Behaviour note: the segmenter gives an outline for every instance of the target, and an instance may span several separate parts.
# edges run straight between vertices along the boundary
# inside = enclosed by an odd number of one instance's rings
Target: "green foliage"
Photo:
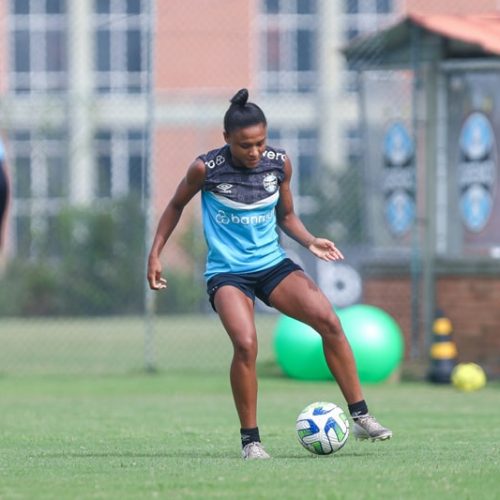
[[[203,306],[202,301],[205,294],[205,283],[201,277],[197,278],[193,271],[171,271],[167,270],[165,274],[167,278],[167,289],[156,294],[156,311],[161,314],[168,313],[173,313],[177,314],[182,313],[199,312]]]
[[[78,207],[67,207],[60,212],[47,231],[37,236],[38,254],[36,258],[26,261],[15,259],[9,263],[2,281],[0,296],[0,314],[25,316],[38,315],[95,315],[125,313],[137,313],[143,310],[144,270],[144,218],[139,201],[133,198],[126,198],[104,206]]]
[[[159,313],[178,313],[201,312],[206,304],[206,299],[205,282],[203,276],[206,254],[206,246],[200,225],[194,218],[180,238],[180,244],[184,253],[192,263],[189,269],[182,270],[170,268],[165,270],[165,275],[167,279],[167,289],[161,292],[156,295],[156,308]]]
[[[138,314],[144,310],[144,294],[146,283],[145,254],[145,219],[139,199],[131,197],[91,207],[66,207],[52,220],[45,230],[32,236],[38,254],[29,260],[17,258],[10,261],[4,274],[0,279],[0,315],[11,316],[87,315],[92,316],[115,314]],[[200,226],[192,224],[182,236],[181,243],[186,254],[194,264],[191,269],[167,269],[169,289],[156,295],[158,311],[162,313],[175,313],[199,311],[204,303],[205,286],[202,274],[205,252],[205,246]]]
[[[5,273],[0,280],[0,316],[18,316],[22,315],[27,316],[43,315],[50,311],[57,311],[61,309],[59,287],[58,270],[46,262],[33,262],[16,259],[9,262]]]
[[[66,313],[73,314],[83,313],[92,315],[141,312],[143,305],[144,273],[144,218],[138,202],[132,198],[114,204],[109,211],[70,209],[62,213],[59,222],[59,238],[62,248],[62,262],[61,291],[67,299]]]

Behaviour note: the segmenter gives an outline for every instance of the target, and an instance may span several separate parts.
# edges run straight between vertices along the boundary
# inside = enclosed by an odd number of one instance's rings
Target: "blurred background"
[[[149,292],[145,278],[146,258],[158,218],[193,158],[223,144],[222,118],[232,95],[244,86],[268,116],[269,144],[286,149],[294,167],[293,187],[297,211],[311,232],[333,239],[347,257],[342,264],[323,264],[282,235],[283,246],[318,282],[336,308],[364,302],[384,309],[396,319],[406,338],[405,362],[426,361],[436,309],[451,319],[460,359],[481,363],[491,376],[500,375],[500,197],[498,193],[500,128],[500,1],[490,0],[141,0],[0,0],[0,159],[10,187],[0,258],[0,373],[123,373],[145,370],[213,370],[229,362],[230,345],[208,304],[203,277],[205,253],[198,197],[190,204],[163,255],[169,289],[160,293]],[[259,304],[257,320],[265,338],[271,338],[277,314]],[[263,354],[272,362],[271,347]]]

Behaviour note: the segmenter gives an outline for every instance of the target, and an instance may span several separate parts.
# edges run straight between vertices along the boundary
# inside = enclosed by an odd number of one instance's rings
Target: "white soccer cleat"
[[[242,458],[246,460],[267,459],[271,458],[269,454],[265,450],[260,442],[251,442],[243,447],[242,452]]]
[[[363,440],[380,441],[390,439],[392,436],[392,431],[389,429],[384,427],[371,415],[367,414],[353,419],[354,424],[353,427],[353,433],[356,439]]]

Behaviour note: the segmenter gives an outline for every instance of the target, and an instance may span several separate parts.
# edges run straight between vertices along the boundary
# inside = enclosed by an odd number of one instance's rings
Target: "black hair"
[[[261,108],[252,102],[248,102],[249,94],[247,88],[242,88],[230,100],[231,104],[224,116],[224,129],[227,134],[239,128],[243,128],[262,123],[267,126],[267,120]]]

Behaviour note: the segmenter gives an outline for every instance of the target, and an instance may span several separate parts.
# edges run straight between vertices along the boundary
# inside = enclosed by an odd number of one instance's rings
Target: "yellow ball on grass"
[[[487,380],[486,375],[482,367],[475,363],[460,363],[454,367],[451,376],[452,384],[458,389],[465,392],[469,392],[481,389],[485,386]]]

